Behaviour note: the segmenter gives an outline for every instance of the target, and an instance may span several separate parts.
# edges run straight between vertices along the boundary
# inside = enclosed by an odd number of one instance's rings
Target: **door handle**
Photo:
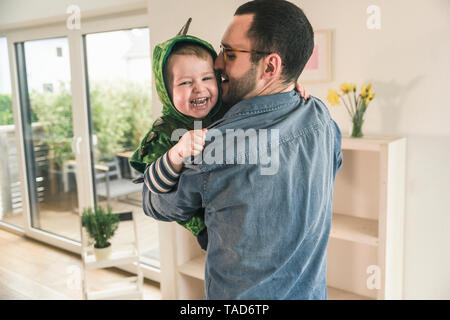
[[[82,137],[74,137],[72,143],[72,152],[78,154],[80,154],[80,144],[82,141]]]

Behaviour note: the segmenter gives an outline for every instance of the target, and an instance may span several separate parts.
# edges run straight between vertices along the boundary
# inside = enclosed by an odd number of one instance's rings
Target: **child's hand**
[[[309,97],[309,95],[306,90],[300,83],[300,82],[297,81],[296,84],[295,90],[297,90],[302,98],[305,100],[307,100]]]
[[[203,149],[205,144],[205,139],[207,128],[200,130],[192,130],[185,133],[178,142],[178,143],[169,150],[169,160],[174,167],[177,171],[181,170],[183,163],[183,159],[187,157],[194,156],[198,155]]]

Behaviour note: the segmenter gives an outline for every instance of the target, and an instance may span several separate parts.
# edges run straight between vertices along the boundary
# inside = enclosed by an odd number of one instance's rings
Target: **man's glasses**
[[[224,48],[221,44],[220,47],[220,51],[223,55],[225,64],[228,61],[229,57],[229,53],[234,52],[239,52],[255,54],[262,54],[266,55],[270,54],[269,52],[265,52],[252,50],[244,50],[228,48]]]

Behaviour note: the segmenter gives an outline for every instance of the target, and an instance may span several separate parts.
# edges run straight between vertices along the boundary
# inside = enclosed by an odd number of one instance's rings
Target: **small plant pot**
[[[109,258],[111,254],[111,249],[112,247],[110,243],[107,247],[103,248],[95,248],[94,246],[94,253],[96,257],[96,261],[98,261],[105,260]]]

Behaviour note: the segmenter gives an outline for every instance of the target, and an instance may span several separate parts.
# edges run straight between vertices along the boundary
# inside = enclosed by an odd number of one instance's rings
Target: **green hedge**
[[[142,138],[149,129],[152,122],[150,106],[150,99],[151,89],[142,85],[130,82],[117,82],[111,83],[92,84],[90,90],[90,99],[93,130],[97,138],[97,144],[95,148],[95,155],[98,160],[111,158],[117,152],[133,150],[137,148]],[[30,93],[30,101],[32,112],[32,122],[43,122],[44,137],[41,142],[46,143],[53,154],[57,166],[61,167],[64,161],[73,158],[71,147],[73,135],[72,108],[71,91],[61,83],[57,93],[46,92],[42,93],[34,91]],[[11,96],[3,93],[0,97],[0,125],[14,124],[11,104]]]
[[[7,94],[0,94],[0,125],[10,125],[14,123],[13,116],[11,99],[11,95]]]

